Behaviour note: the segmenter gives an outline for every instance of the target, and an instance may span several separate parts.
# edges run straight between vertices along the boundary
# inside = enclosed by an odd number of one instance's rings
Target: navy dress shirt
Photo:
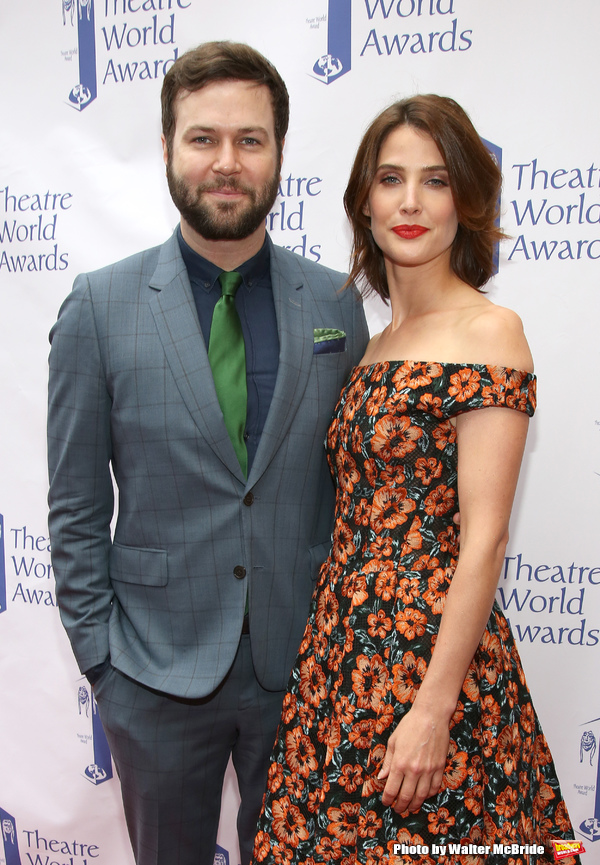
[[[248,473],[253,463],[272,399],[278,369],[279,343],[277,324],[270,272],[270,243],[265,237],[265,242],[257,254],[235,269],[242,275],[242,282],[237,292],[235,301],[241,324],[245,345],[247,381],[247,416],[245,434],[248,456]],[[197,310],[200,326],[207,350],[214,308],[221,295],[221,287],[218,279],[221,269],[198,254],[185,242],[178,227],[178,238],[181,251],[188,273]]]

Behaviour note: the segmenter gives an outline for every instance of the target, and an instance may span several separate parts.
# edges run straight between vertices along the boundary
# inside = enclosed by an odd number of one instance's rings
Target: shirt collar
[[[187,244],[182,235],[180,226],[177,226],[177,237],[182,255],[191,283],[204,289],[207,293],[211,291],[217,282],[222,269],[200,255]],[[237,267],[236,271],[242,275],[243,284],[249,292],[258,282],[270,286],[270,243],[266,235],[264,242],[260,250],[251,258]]]

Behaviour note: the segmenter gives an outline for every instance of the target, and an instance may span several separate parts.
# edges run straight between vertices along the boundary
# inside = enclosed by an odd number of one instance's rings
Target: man
[[[288,119],[288,95],[282,79],[267,60],[248,46],[225,42],[205,44],[181,57],[167,73],[162,90],[163,144],[169,189],[182,218],[174,235],[163,245],[76,280],[51,334],[49,420],[50,528],[59,607],[79,665],[92,683],[121,782],[128,828],[138,865],[209,865],[214,857],[223,775],[231,753],[242,794],[237,824],[243,864],[249,859],[283,692],[305,625],[313,580],[329,548],[334,494],[322,445],[341,385],[362,354],[368,336],[361,304],[353,290],[341,291],[344,277],[271,244],[264,221],[276,198]],[[118,520],[112,540],[113,494],[111,467],[119,494]]]

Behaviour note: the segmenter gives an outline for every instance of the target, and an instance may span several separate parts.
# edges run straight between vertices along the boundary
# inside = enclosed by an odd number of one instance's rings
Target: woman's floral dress
[[[542,865],[553,861],[549,839],[574,837],[547,744],[536,717],[510,627],[496,603],[465,680],[451,724],[449,753],[442,787],[437,797],[427,799],[418,813],[399,815],[380,801],[384,783],[377,780],[389,735],[411,706],[429,663],[459,549],[452,517],[458,509],[456,430],[450,419],[462,412],[498,405],[533,414],[535,407],[535,378],[531,374],[502,367],[474,364],[395,362],[356,367],[341,395],[327,437],[328,460],[338,488],[331,555],[321,569],[312,602],[310,616],[286,694],[254,851],[254,863],[399,865],[403,863],[481,865]],[[528,849],[495,854],[493,845],[546,846],[546,854]],[[459,844],[465,849],[451,852],[449,844]]]

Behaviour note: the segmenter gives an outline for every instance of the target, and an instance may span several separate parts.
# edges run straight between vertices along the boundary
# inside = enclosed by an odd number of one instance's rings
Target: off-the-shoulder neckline
[[[353,370],[366,370],[386,365],[388,366],[409,364],[417,366],[430,366],[437,365],[446,367],[451,366],[464,368],[469,367],[476,367],[488,369],[492,368],[518,372],[531,376],[535,376],[535,373],[514,367],[507,366],[500,364],[477,362],[436,361],[428,360],[398,359],[396,360],[390,360],[380,361],[369,364],[358,364],[354,366]]]

